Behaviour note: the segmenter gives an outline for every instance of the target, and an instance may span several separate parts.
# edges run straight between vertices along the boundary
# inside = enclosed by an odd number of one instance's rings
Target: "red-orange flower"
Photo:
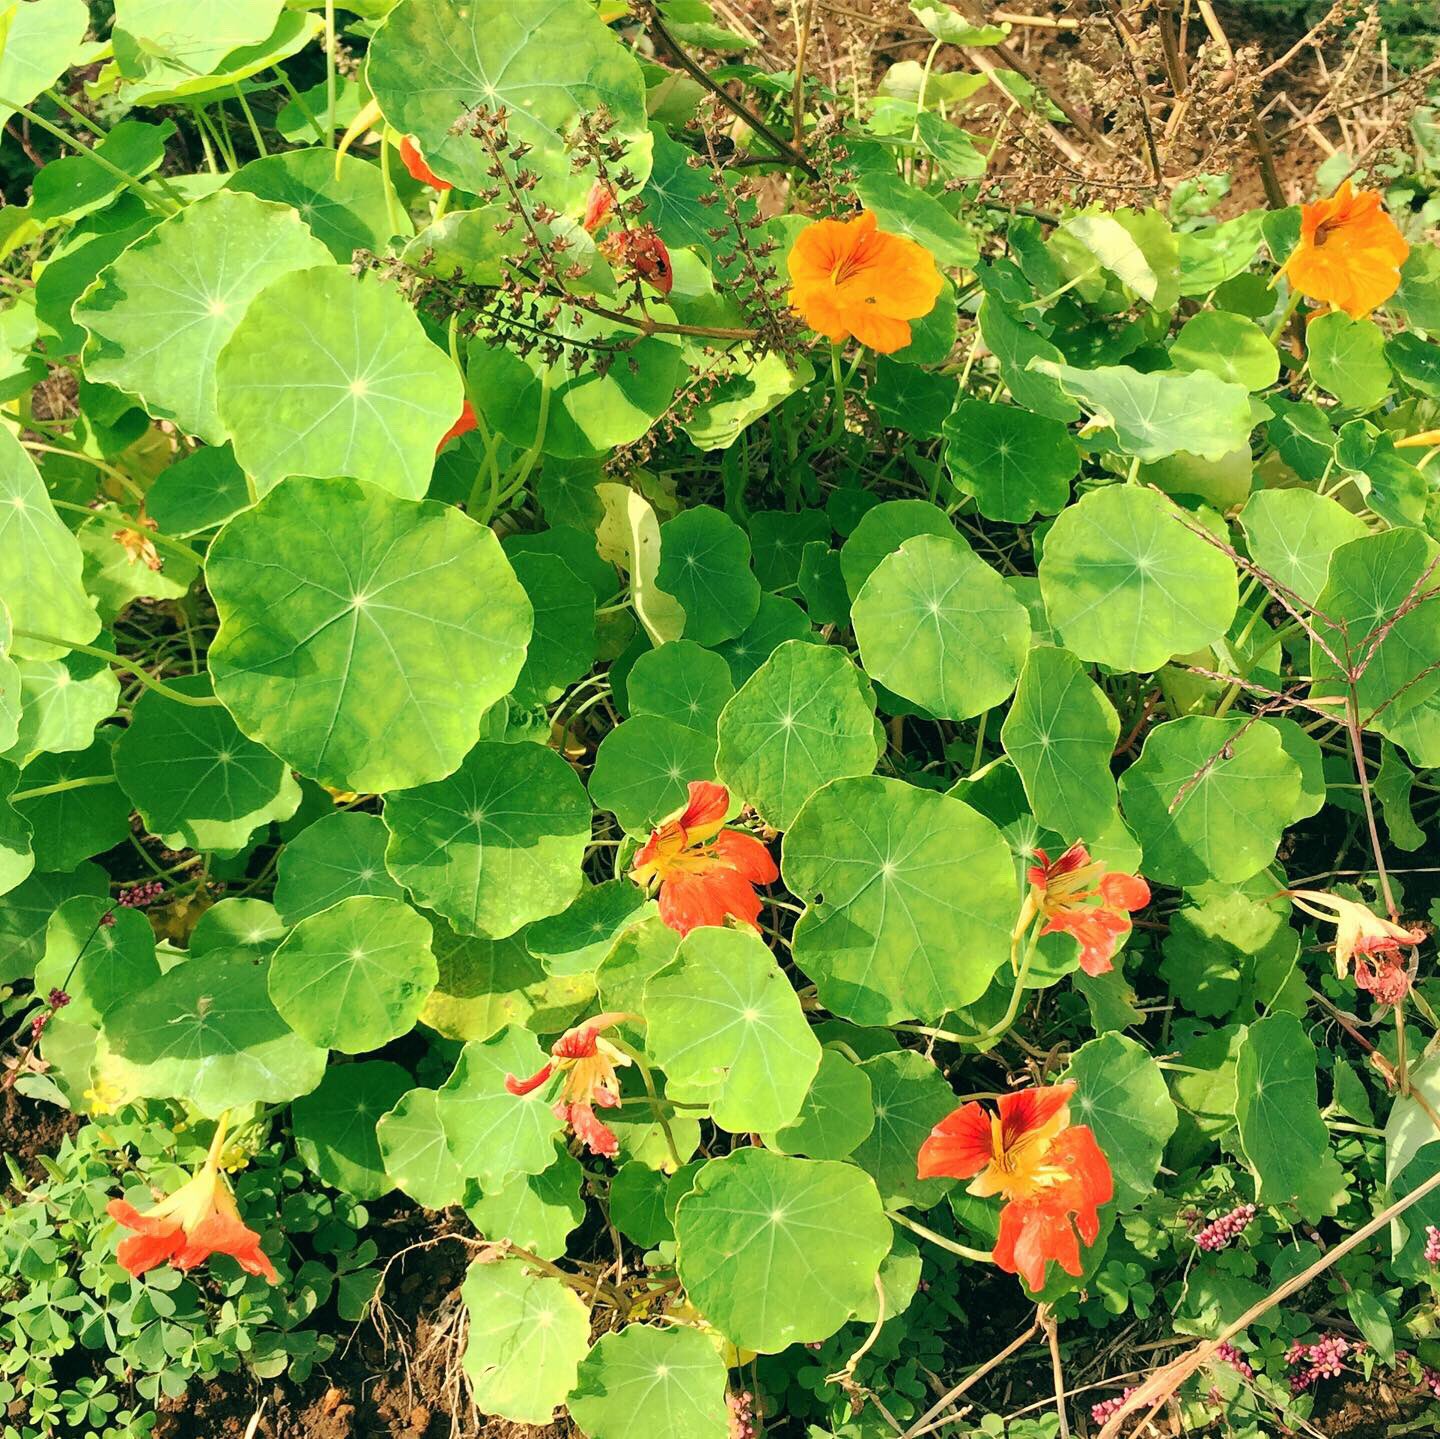
[[[543,1086],[557,1073],[562,1077],[553,1112],[575,1133],[594,1154],[611,1158],[619,1151],[616,1135],[595,1115],[593,1106],[618,1107],[621,1102],[617,1067],[630,1065],[631,1058],[601,1036],[600,1031],[634,1017],[622,1012],[606,1012],[568,1030],[551,1046],[551,1060],[532,1076],[522,1080],[507,1074],[505,1089],[514,1096],[524,1096]]]
[[[1401,946],[1413,950],[1427,938],[1426,929],[1404,927],[1378,915],[1362,904],[1325,891],[1298,889],[1284,892],[1302,912],[1336,925],[1335,958],[1339,977],[1349,975],[1352,958],[1355,964],[1357,985],[1375,993],[1382,1003],[1396,1002],[1389,995],[1408,992],[1408,974],[1413,955],[1402,955]],[[1400,989],[1402,973],[1405,977],[1404,989]]]
[[[1033,1292],[1043,1288],[1046,1262],[1052,1259],[1073,1276],[1083,1272],[1077,1235],[1089,1246],[1099,1234],[1098,1207],[1113,1198],[1113,1181],[1108,1163],[1089,1127],[1070,1125],[1068,1104],[1076,1085],[1070,1082],[1001,1095],[995,1113],[973,1100],[952,1113],[934,1127],[919,1151],[917,1170],[920,1179],[942,1176],[970,1180],[969,1192],[979,1197],[1002,1196],[1006,1201],[992,1258],[1001,1269],[1020,1275]]]
[[[912,239],[878,229],[875,213],[864,211],[849,220],[826,219],[811,223],[800,232],[787,259],[792,288],[789,301],[810,327],[838,344],[853,335],[860,343],[885,354],[911,344],[910,321],[927,315],[934,307],[944,282],[931,253]]]
[[[1097,976],[1113,969],[1113,957],[1131,930],[1129,914],[1149,904],[1150,892],[1144,878],[1119,871],[1106,871],[1103,862],[1092,861],[1084,844],[1076,841],[1053,864],[1044,850],[1035,850],[1039,862],[1028,869],[1029,890],[1015,930],[1019,936],[1039,913],[1046,918],[1041,934],[1060,932],[1071,934],[1080,945],[1080,966],[1087,975]]]
[[[606,223],[615,209],[616,199],[614,190],[603,181],[595,180],[588,195],[582,223],[585,230],[592,235]]]
[[[402,162],[412,178],[441,192],[452,190],[451,184],[435,175],[426,162],[417,140],[412,136],[407,135],[400,140],[399,151]]]
[[[1356,319],[1363,318],[1393,295],[1400,284],[1400,269],[1409,254],[1408,244],[1382,206],[1380,195],[1374,192],[1353,190],[1348,177],[1330,198],[1302,206],[1301,239],[1281,270],[1295,290],[1307,297],[1343,311]]]
[[[437,454],[453,440],[477,428],[478,421],[476,413],[468,397],[464,402],[459,417],[442,438],[437,446]]]
[[[753,927],[762,904],[753,886],[773,883],[779,872],[768,850],[758,839],[722,827],[730,803],[727,788],[712,782],[690,782],[687,805],[661,822],[635,857],[631,878],[649,890],[658,887],[660,916],[664,923],[682,935],[701,925],[722,926],[729,915]]]
[[[653,226],[647,223],[612,232],[599,241],[597,247],[601,254],[612,265],[629,270],[661,294],[668,294],[673,286],[674,274],[667,248]]]
[[[242,1222],[227,1180],[218,1167],[227,1126],[221,1120],[203,1166],[187,1183],[157,1204],[141,1212],[123,1198],[110,1201],[107,1210],[111,1218],[134,1232],[117,1245],[117,1261],[135,1277],[167,1261],[180,1270],[195,1268],[217,1253],[232,1256],[245,1271],[276,1283],[280,1279],[272,1263],[260,1247],[258,1234]]]

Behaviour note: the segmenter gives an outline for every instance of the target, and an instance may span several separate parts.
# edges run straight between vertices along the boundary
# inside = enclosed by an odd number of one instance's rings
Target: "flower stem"
[[[27,639],[66,650],[75,651],[102,659],[131,674],[146,688],[151,689],[179,703],[192,707],[214,707],[222,705],[216,696],[198,696],[188,695],[156,679],[135,663],[109,650],[68,639],[17,627],[12,631],[15,638]]]
[[[960,1257],[979,1262],[994,1263],[991,1253],[960,1244],[893,1210],[886,1210],[887,1217],[892,1221],[935,1244]]]

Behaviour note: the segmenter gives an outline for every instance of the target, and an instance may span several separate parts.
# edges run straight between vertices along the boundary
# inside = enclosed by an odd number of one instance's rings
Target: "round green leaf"
[[[420,788],[392,794],[385,804],[384,820],[391,837],[385,854],[388,869],[421,903],[445,916],[460,931],[503,939],[528,922],[563,910],[581,889],[581,865],[591,832],[591,810],[583,787],[568,763],[557,752],[531,743],[480,742],[451,776]]]
[[[1068,839],[1097,837],[1113,819],[1118,797],[1110,763],[1119,732],[1119,718],[1107,697],[1074,656],[1062,649],[1039,645],[1030,650],[1015,698],[1001,731],[1002,743],[1020,776],[1037,823]]]
[[[1369,533],[1364,521],[1332,499],[1304,487],[1258,491],[1246,503],[1239,518],[1246,535],[1250,557],[1273,578],[1309,604],[1314,604],[1326,586],[1330,557],[1339,546]]]
[[[474,1194],[466,1202],[465,1211],[481,1236],[494,1241],[507,1240],[545,1259],[556,1259],[565,1253],[567,1237],[583,1220],[587,1209],[581,1191],[584,1172],[560,1139],[555,1141],[555,1160],[539,1175],[518,1175],[493,1195]]]
[[[1008,959],[1011,931],[1019,902],[1010,850],[996,826],[960,801],[892,779],[874,777],[837,780],[812,796],[784,838],[782,870],[787,887],[807,904],[793,934],[795,962],[816,984],[824,1006],[859,1024],[888,1024],[917,1017],[932,1020],[983,995],[997,967]]]
[[[1030,615],[996,571],[979,559],[959,535],[920,535],[907,540],[880,562],[862,586],[851,611],[864,669],[873,680],[939,718],[963,719],[979,714],[1005,700],[1014,688],[1030,642]]]
[[[180,1095],[209,1119],[243,1105],[287,1103],[317,1087],[325,1071],[326,1051],[293,1031],[276,1010],[267,989],[268,964],[249,951],[211,951],[202,961],[179,964],[154,983],[109,1011],[103,1025],[99,1072],[129,1096],[164,1099]]]
[[[23,660],[16,663],[20,715],[8,756],[20,763],[38,750],[54,753],[86,749],[92,742],[96,727],[115,712],[119,695],[119,679],[107,660],[75,651],[57,660]]]
[[[627,880],[609,880],[597,885],[586,885],[577,897],[564,911],[531,924],[523,933],[529,953],[540,961],[550,976],[570,976],[592,973],[613,947],[621,933],[651,913],[643,890]]]
[[[125,840],[130,830],[130,802],[114,778],[113,742],[119,734],[112,726],[101,729],[88,749],[79,753],[41,754],[26,767],[15,790],[14,811],[30,828],[36,868],[40,870],[67,870]]]
[[[934,1064],[915,1051],[901,1050],[877,1055],[860,1065],[871,1082],[874,1123],[869,1135],[854,1148],[850,1159],[873,1176],[886,1206],[927,1209],[939,1202],[953,1182],[945,1179],[919,1180],[915,1161],[920,1147],[935,1125],[958,1105],[948,1082]]]
[[[717,1329],[739,1347],[775,1354],[794,1344],[820,1341],[836,1331],[871,1296],[879,1266],[891,1247],[892,1230],[872,1178],[850,1164],[787,1157],[756,1148],[744,1148],[702,1165],[675,1213],[679,1273],[690,1300]]]
[[[84,895],[98,898],[109,894],[108,876],[97,864],[81,864],[74,872],[32,874],[0,896],[0,983],[8,983],[16,978],[29,976],[44,955],[47,927],[52,913],[69,898]]]
[[[185,72],[198,77],[210,74],[233,50],[262,42],[272,34],[283,7],[283,0],[229,0],[222,11],[206,16],[180,0],[115,0],[115,30],[121,33],[116,42],[123,53],[127,46],[143,55],[168,56]]]
[[[467,132],[455,134],[456,120],[478,105],[507,112],[509,141],[530,147],[525,166],[542,177],[538,194],[557,208],[580,213],[592,178],[573,171],[568,141],[579,118],[604,111],[612,126],[607,136],[626,146],[625,167],[642,182],[649,170],[651,144],[639,61],[600,20],[589,0],[537,0],[518,8],[504,0],[476,0],[458,7],[450,0],[409,0],[393,11],[370,45],[365,76],[389,123],[399,132],[415,135],[433,172],[475,193],[490,187],[490,152]]]
[[[837,778],[870,774],[878,760],[874,710],[863,678],[842,649],[795,640],[782,643],[731,699],[719,718],[716,775],[735,794],[746,799],[771,826],[787,829],[802,806],[818,787]]]
[[[1134,486],[1114,485],[1089,492],[1057,518],[1046,540],[1039,568],[1041,591],[1052,626],[1064,645],[1080,658],[1126,671],[1151,672],[1174,656],[1206,646],[1224,634],[1238,606],[1238,586],[1233,562],[1183,525],[1181,511],[1154,492]]]
[[[1069,500],[1070,484],[1080,469],[1080,452],[1064,422],[1017,407],[964,399],[944,420],[945,462],[958,489],[975,497],[979,511],[985,518],[1019,524],[1030,521],[1037,512],[1048,515],[1059,513]]]
[[[215,373],[220,417],[233,442],[236,458],[262,494],[290,475],[363,479],[406,499],[420,499],[428,489],[437,445],[461,412],[464,396],[460,376],[446,354],[429,339],[409,302],[373,275],[355,277],[348,268],[326,265],[292,270],[260,291],[220,354]],[[302,234],[298,217],[287,211]]]
[[[353,897],[300,922],[279,947],[270,966],[270,994],[279,1013],[311,1043],[349,1053],[367,1052],[410,1030],[437,978],[429,921],[400,900],[373,897]]]
[[[720,713],[736,690],[727,664],[721,656],[689,640],[681,639],[664,644],[639,656],[626,679],[626,695],[631,715],[656,715],[713,737]]]
[[[766,1147],[787,1154],[801,1155],[815,1159],[844,1159],[870,1134],[876,1121],[870,1078],[865,1069],[830,1048],[822,1050],[820,1065],[796,1119],[784,1128],[762,1135]]]
[[[347,154],[337,157],[332,149],[312,147],[259,157],[242,166],[227,182],[227,190],[246,193],[293,208],[317,240],[327,248],[335,261],[349,265],[357,249],[384,254],[393,235],[408,236],[414,232],[410,216],[400,204],[387,204],[387,187],[393,192],[379,167]]]
[[[227,445],[199,448],[168,466],[156,478],[147,493],[147,510],[163,533],[181,539],[218,527],[251,503],[245,475],[234,460],[233,450]]]
[[[666,815],[685,804],[689,781],[713,779],[716,765],[716,737],[657,715],[639,715],[618,725],[600,740],[590,778],[590,794],[595,805],[612,812],[628,834],[645,834]]]
[[[219,706],[199,707],[184,704],[147,690],[135,704],[129,725],[115,746],[115,772],[120,785],[152,833],[180,840],[171,847],[223,852],[239,850],[256,830],[270,821],[288,819],[300,805],[301,790],[282,761],[240,733],[229,713]],[[210,687],[206,677],[197,676],[171,682],[182,694],[209,695]]]
[[[592,587],[561,558],[550,554],[521,552],[510,555],[512,568],[532,604],[535,626],[514,694],[520,704],[543,703],[555,691],[583,677],[595,658],[595,601]]]
[[[394,1187],[395,1182],[387,1172],[376,1131],[377,1124],[410,1090],[411,1079],[403,1068],[387,1061],[370,1061],[330,1066],[317,1089],[293,1102],[292,1125],[296,1148],[303,1162],[321,1181],[361,1200],[376,1199]]]
[[[157,418],[174,420],[186,432],[217,446],[227,437],[216,406],[216,361],[255,297],[280,276],[327,262],[329,256],[292,209],[238,193],[221,191],[197,200],[141,237],[111,263],[74,306],[73,317],[88,333],[83,359],[87,378],[112,385],[137,399]],[[289,373],[290,356],[271,361],[271,377]]]
[[[637,1434],[663,1436],[667,1439],[725,1439],[731,1432],[726,1401],[727,1370],[713,1342],[698,1330],[673,1327],[661,1328],[634,1324],[602,1336],[579,1367],[577,1383],[567,1402],[572,1419],[592,1439],[632,1439]]]
[[[687,509],[661,526],[661,550],[656,582],[660,589],[676,598],[685,612],[685,637],[706,646],[738,636],[757,614],[761,589],[752,572],[750,545],[745,533],[724,512],[702,505]]]
[[[187,556],[159,551],[159,570],[139,561],[120,541],[120,536],[135,529],[123,516],[103,515],[86,520],[77,531],[77,538],[85,557],[84,579],[87,590],[96,601],[103,617],[110,620],[136,600],[178,600],[186,594],[198,573],[198,566]]]
[[[893,500],[875,504],[863,513],[841,548],[840,561],[843,578],[851,600],[856,599],[869,576],[885,557],[894,552],[905,541],[921,535],[948,537],[956,534],[955,528],[945,513],[935,505],[919,500]]]
[[[1353,319],[1342,311],[1332,310],[1313,319],[1306,331],[1309,371],[1315,382],[1349,409],[1368,410],[1381,402],[1391,388],[1391,372],[1385,357],[1385,333],[1370,319]]]
[[[803,609],[792,600],[768,594],[762,594],[756,617],[737,638],[722,642],[714,648],[727,661],[734,685],[741,685],[779,645],[790,639],[804,639],[808,642],[816,642],[817,638]]]
[[[207,658],[217,693],[244,732],[308,775],[339,788],[376,792],[426,783],[453,771],[474,743],[482,712],[509,690],[520,670],[531,623],[530,607],[492,533],[452,508],[403,500],[368,485],[342,480],[292,479],[231,521],[210,546],[206,578],[222,624]]]
[[[1187,887],[1212,880],[1235,884],[1253,876],[1274,860],[1281,836],[1300,800],[1301,768],[1284,750],[1278,730],[1239,719],[1194,716],[1166,722],[1148,733],[1140,758],[1125,773],[1119,786],[1125,817],[1143,846],[1145,874],[1164,883]]]
[[[116,1005],[160,979],[153,929],[144,914],[131,908],[114,908],[108,896],[83,896],[67,899],[53,913],[46,928],[44,956],[34,973],[34,992],[42,996],[57,988],[71,995],[65,1010],[67,1019],[97,1026]],[[111,923],[101,922],[109,914]]]
[[[15,766],[5,761],[0,761],[0,895],[7,893],[28,878],[36,867],[36,860],[32,845],[32,826],[11,803],[11,797],[15,793],[20,776]]]
[[[437,1091],[419,1088],[410,1090],[376,1123],[376,1137],[387,1174],[394,1185],[425,1208],[439,1210],[461,1202],[466,1184],[451,1154],[437,1108]]]
[[[610,1215],[615,1226],[634,1243],[650,1248],[666,1240],[673,1240],[673,1226],[665,1210],[665,1193],[668,1186],[668,1176],[636,1160],[621,1164],[612,1181],[609,1195]]]
[[[1280,361],[1276,346],[1253,320],[1222,311],[1203,311],[1187,320],[1171,345],[1171,360],[1179,370],[1207,370],[1223,380],[1242,385],[1249,391],[1265,390],[1279,377]]]
[[[1074,1054],[1064,1076],[1078,1085],[1070,1106],[1074,1122],[1090,1127],[1110,1164],[1117,1206],[1123,1211],[1134,1207],[1153,1193],[1164,1149],[1178,1123],[1178,1113],[1158,1064],[1142,1046],[1124,1035],[1109,1032],[1084,1044]]]
[[[468,1342],[461,1362],[469,1381],[472,1400],[481,1412],[524,1424],[548,1424],[554,1411],[574,1386],[578,1365],[589,1347],[590,1313],[577,1293],[554,1277],[531,1275],[519,1259],[472,1262],[460,1292],[469,1314]]]
[[[385,868],[384,856],[389,834],[379,816],[339,811],[325,816],[307,827],[282,847],[277,865],[274,903],[287,927],[356,895],[402,899],[405,892]]]
[[[673,962],[647,982],[644,999],[647,1052],[667,1074],[669,1094],[678,1102],[709,1102],[714,1123],[734,1133],[780,1128],[796,1120],[820,1062],[820,1048],[806,1020],[795,991],[764,943],[751,932],[704,926],[684,937]]]
[[[4,45],[0,50],[0,95],[7,101],[0,109],[0,123],[10,120],[15,105],[29,106],[42,92],[54,84],[77,57],[77,51],[84,40],[90,19],[85,0],[33,0],[32,4],[16,5],[11,12]]]
[[[517,1174],[539,1174],[549,1167],[554,1157],[553,1141],[561,1127],[542,1089],[525,1096],[514,1096],[504,1087],[507,1074],[523,1080],[539,1070],[548,1059],[531,1031],[512,1025],[485,1040],[467,1042],[449,1079],[438,1093],[437,1108],[452,1155],[463,1176],[477,1180],[483,1192],[498,1192]]]
[[[187,950],[192,959],[214,950],[246,949],[257,955],[268,956],[277,948],[287,931],[274,907],[262,900],[239,897],[222,899],[206,909],[190,933]]]

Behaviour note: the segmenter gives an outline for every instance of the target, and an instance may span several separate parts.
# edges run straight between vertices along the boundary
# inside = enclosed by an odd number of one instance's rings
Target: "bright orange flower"
[[[437,446],[436,453],[440,452],[453,440],[477,428],[478,421],[476,413],[470,401],[466,399],[463,404],[462,410],[456,421],[444,435]]]
[[[1016,926],[1016,935],[1022,934],[1038,913],[1046,917],[1041,934],[1060,932],[1071,934],[1080,945],[1080,966],[1087,975],[1097,976],[1113,969],[1113,957],[1132,928],[1128,913],[1142,909],[1150,900],[1149,886],[1141,876],[1106,870],[1101,861],[1092,861],[1084,844],[1076,841],[1052,864],[1044,850],[1035,850],[1039,862],[1026,871],[1030,887]]]
[[[593,1105],[608,1108],[620,1106],[620,1083],[615,1069],[632,1064],[631,1058],[600,1035],[600,1031],[635,1017],[624,1012],[606,1012],[566,1031],[551,1047],[551,1059],[537,1073],[523,1080],[507,1074],[504,1087],[514,1096],[525,1096],[544,1085],[557,1073],[562,1077],[553,1111],[596,1155],[612,1158],[619,1150],[616,1135],[594,1113]]]
[[[123,1198],[110,1201],[106,1212],[123,1226],[136,1232],[118,1243],[117,1261],[135,1277],[167,1261],[180,1270],[195,1268],[217,1253],[232,1256],[245,1271],[277,1284],[279,1277],[272,1263],[259,1246],[259,1235],[242,1222],[227,1180],[218,1167],[227,1128],[223,1119],[217,1128],[203,1167],[185,1185],[157,1204],[141,1212]]]
[[[1300,889],[1283,892],[1305,913],[1336,925],[1335,956],[1339,976],[1345,978],[1354,959],[1358,984],[1377,993],[1383,1002],[1394,1002],[1383,997],[1385,992],[1394,993],[1396,980],[1394,970],[1406,967],[1411,956],[1401,956],[1401,945],[1413,949],[1427,938],[1424,928],[1406,928],[1377,915],[1363,904],[1323,891]],[[1379,975],[1370,967],[1379,966]]]
[[[426,162],[417,140],[412,136],[407,135],[400,140],[399,151],[402,162],[412,178],[441,192],[449,191],[453,188],[451,184],[435,175]]]
[[[995,1114],[977,1102],[966,1103],[935,1126],[919,1150],[917,1176],[970,1179],[969,1192],[979,1197],[1002,1196],[1006,1201],[992,1258],[1002,1270],[1020,1275],[1033,1292],[1043,1288],[1046,1261],[1054,1260],[1068,1273],[1077,1276],[1083,1271],[1076,1231],[1088,1246],[1099,1234],[1098,1207],[1113,1198],[1113,1183],[1109,1165],[1089,1127],[1070,1125],[1068,1104],[1076,1085],[1068,1082],[1001,1095]]]
[[[874,212],[864,211],[849,220],[825,219],[811,223],[799,233],[787,260],[792,287],[789,301],[810,327],[838,344],[853,335],[860,343],[882,353],[891,353],[911,343],[910,321],[927,315],[934,307],[944,282],[931,253],[910,238],[879,230]]]
[[[661,822],[635,857],[631,878],[648,890],[658,886],[660,918],[683,936],[698,926],[723,926],[728,915],[754,927],[762,904],[753,886],[773,883],[779,872],[767,848],[757,838],[722,828],[730,801],[727,789],[718,783],[690,782],[687,805]]]
[[[1378,193],[1353,190],[1348,177],[1330,198],[1302,206],[1301,239],[1281,270],[1295,290],[1311,299],[1329,305],[1357,319],[1364,318],[1393,295],[1400,284],[1400,268],[1409,254],[1408,244],[1382,206]]]

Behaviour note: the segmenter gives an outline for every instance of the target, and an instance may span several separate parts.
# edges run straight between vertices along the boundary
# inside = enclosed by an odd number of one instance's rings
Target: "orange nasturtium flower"
[[[931,253],[912,239],[878,229],[875,213],[864,210],[849,220],[823,219],[807,225],[799,234],[787,258],[791,284],[790,303],[810,327],[838,344],[853,335],[862,345],[889,354],[911,344],[911,321],[926,316],[934,307],[944,283]]]
[[[106,1212],[125,1228],[136,1231],[119,1242],[116,1255],[121,1266],[137,1277],[167,1261],[179,1270],[188,1270],[205,1262],[216,1253],[232,1256],[245,1271],[277,1284],[279,1277],[270,1259],[259,1246],[259,1235],[244,1224],[220,1165],[227,1125],[223,1118],[217,1127],[203,1167],[179,1189],[149,1209],[138,1210],[125,1199],[111,1199]]]
[[[1323,891],[1299,889],[1284,892],[1303,913],[1336,925],[1335,954],[1338,976],[1347,977],[1353,958],[1357,985],[1371,992],[1380,1002],[1392,1004],[1409,992],[1414,949],[1428,937],[1424,928],[1406,928],[1375,914],[1366,905]],[[1402,945],[1413,952],[1408,956],[1401,953]]]
[[[562,1077],[553,1112],[598,1156],[613,1157],[618,1151],[618,1141],[613,1131],[596,1117],[593,1106],[607,1108],[618,1107],[621,1102],[617,1067],[631,1065],[631,1058],[601,1036],[600,1031],[635,1017],[623,1012],[605,1012],[566,1031],[551,1047],[551,1059],[535,1074],[523,1080],[507,1074],[504,1085],[511,1095],[524,1096],[543,1086],[557,1073]]]
[[[1302,206],[1301,239],[1281,270],[1299,294],[1341,310],[1356,319],[1364,318],[1393,295],[1400,284],[1400,269],[1409,254],[1408,244],[1382,206],[1380,196],[1374,192],[1353,190],[1348,177],[1330,198]]]
[[[453,440],[477,428],[478,421],[476,413],[469,399],[465,399],[460,416],[442,438],[437,446],[436,454],[441,451]]]
[[[661,921],[683,936],[699,926],[723,926],[728,915],[754,927],[762,904],[753,886],[773,883],[779,872],[768,850],[759,839],[722,827],[729,805],[729,790],[716,782],[690,782],[687,805],[660,822],[635,857],[631,878],[648,890],[658,886]]]
[[[1043,849],[1034,851],[1039,862],[1028,869],[1029,890],[1016,925],[1016,935],[1023,933],[1038,913],[1046,918],[1041,934],[1060,932],[1071,934],[1080,945],[1080,966],[1087,975],[1098,976],[1113,969],[1113,957],[1131,929],[1129,914],[1149,904],[1150,890],[1144,878],[1119,871],[1106,871],[1103,862],[1092,860],[1084,844],[1077,841],[1052,863]]]
[[[417,140],[412,136],[407,135],[402,138],[399,144],[399,155],[406,169],[412,178],[441,192],[449,191],[453,188],[451,184],[435,175],[426,162]]]
[[[1113,1198],[1113,1182],[1109,1165],[1090,1128],[1070,1124],[1068,1104],[1076,1085],[1070,1082],[1000,1095],[996,1113],[972,1100],[937,1123],[919,1150],[917,1170],[919,1178],[946,1177],[971,1180],[968,1192],[979,1197],[1002,1196],[1006,1201],[992,1258],[1002,1270],[1020,1275],[1033,1292],[1043,1288],[1046,1260],[1054,1260],[1068,1273],[1079,1276],[1082,1268],[1076,1230],[1087,1245],[1094,1244],[1099,1232],[1098,1207]]]

